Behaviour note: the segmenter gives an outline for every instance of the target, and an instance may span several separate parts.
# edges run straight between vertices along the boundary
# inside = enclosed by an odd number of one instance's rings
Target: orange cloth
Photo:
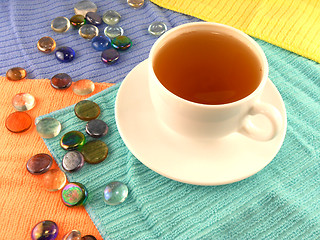
[[[12,133],[5,128],[5,121],[8,115],[15,111],[11,103],[13,96],[18,93],[24,92],[32,94],[36,100],[36,106],[27,112],[32,118],[34,123],[35,118],[40,116],[76,103],[112,85],[107,83],[96,83],[94,93],[84,96],[79,96],[73,93],[72,88],[65,90],[57,90],[51,87],[49,79],[34,80],[9,81],[4,77],[0,77],[1,90],[0,115],[0,133],[1,137],[0,156],[0,239],[30,239],[31,231],[35,224],[43,220],[51,220],[56,222],[59,228],[59,234],[57,239],[62,239],[63,235],[74,229],[79,230],[83,236],[90,234],[94,236],[98,239],[102,239],[98,231],[84,208],[85,207],[68,208],[62,203],[60,195],[62,191],[54,192],[48,192],[39,186],[40,177],[29,173],[26,169],[26,164],[29,158],[38,153],[46,153],[50,154],[46,146],[38,134],[34,125],[27,131],[23,133]],[[52,167],[57,167],[56,162]]]

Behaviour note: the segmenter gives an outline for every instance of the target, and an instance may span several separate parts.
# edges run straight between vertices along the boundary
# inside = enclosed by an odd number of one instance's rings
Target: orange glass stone
[[[17,81],[21,80],[25,78],[27,74],[26,70],[20,67],[16,67],[9,69],[6,73],[6,78],[11,81]]]
[[[6,120],[5,125],[8,130],[14,133],[19,133],[27,131],[31,126],[32,124],[32,120],[30,116],[27,113],[23,112],[14,112],[9,115]]]
[[[54,39],[50,37],[46,36],[47,37],[43,37],[37,42],[37,46],[38,50],[44,53],[50,53],[54,51],[56,47],[56,43]]]
[[[67,179],[65,173],[59,169],[55,168],[53,169],[51,169],[45,173],[39,176],[40,178],[42,187],[51,192],[57,191],[61,189],[65,186]]]
[[[87,95],[93,92],[95,88],[95,87],[94,83],[90,80],[86,79],[81,79],[83,80],[79,80],[73,84],[72,89],[75,94],[80,95]]]

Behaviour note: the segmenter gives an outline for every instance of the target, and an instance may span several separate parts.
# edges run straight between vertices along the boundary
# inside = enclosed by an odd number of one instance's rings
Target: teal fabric
[[[107,160],[97,165],[86,164],[78,173],[66,173],[69,181],[76,181],[85,185],[89,192],[89,199],[85,207],[104,239],[270,239],[319,239],[320,231],[320,154],[319,147],[320,133],[319,129],[320,99],[319,64],[257,39],[266,54],[270,65],[270,78],[279,90],[285,102],[288,120],[287,136],[278,154],[269,165],[255,175],[236,183],[220,186],[198,186],[185,184],[168,179],[147,168],[134,157],[126,147],[118,133],[114,117],[114,103],[120,83],[89,98],[101,106],[102,112],[100,118],[107,122],[110,128],[108,135],[102,138],[110,148]],[[59,145],[59,140],[64,133],[73,130],[79,130],[85,133],[85,122],[76,118],[72,106],[40,117],[54,117],[62,123],[63,131],[54,139],[43,139],[60,167],[64,152]],[[103,200],[103,190],[107,183],[115,180],[122,181],[129,187],[129,196],[123,204],[116,206],[107,206]]]

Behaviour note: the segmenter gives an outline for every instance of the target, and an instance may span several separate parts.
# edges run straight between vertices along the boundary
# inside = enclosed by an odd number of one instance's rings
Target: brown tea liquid
[[[258,86],[261,80],[262,73],[261,66],[257,58],[252,51],[243,43],[230,36],[212,32],[202,31],[193,31],[181,35],[172,40],[160,49],[156,55],[153,67],[156,75],[160,82],[171,92],[180,97],[193,102],[213,105],[230,103],[241,99],[252,93]]]

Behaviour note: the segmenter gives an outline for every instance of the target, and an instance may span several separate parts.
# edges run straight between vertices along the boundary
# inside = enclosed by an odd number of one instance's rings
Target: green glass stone
[[[61,123],[57,120],[53,118],[44,118],[40,120],[39,120],[37,124],[36,125],[36,129],[39,135],[43,138],[51,138],[55,137],[60,133],[61,129]]]
[[[86,202],[88,195],[87,188],[86,190],[85,186],[80,183],[75,182],[71,182],[67,184],[66,184],[61,193],[62,199],[63,202],[66,206],[71,207],[82,205]]]
[[[60,144],[63,149],[68,150],[74,150],[83,146],[85,142],[85,138],[84,134],[78,131],[71,131],[65,134],[64,134],[60,141]]]
[[[103,141],[99,140],[94,140],[96,141],[90,141],[88,142],[82,147],[81,152],[86,162],[92,164],[96,164],[101,162],[105,160],[108,154],[108,147]]]
[[[111,25],[116,25],[120,20],[121,19],[121,15],[117,12],[113,10],[110,10],[106,11],[103,15],[102,20],[107,24],[113,26]]]
[[[93,119],[96,119],[100,114],[100,108],[95,102],[88,100],[82,100],[75,105],[74,110],[75,113],[78,118],[85,121],[89,121]]]
[[[114,38],[111,43],[114,48],[118,50],[122,50],[123,51],[129,49],[131,47],[132,43],[131,39],[125,36],[118,36]]]
[[[105,202],[109,205],[117,205],[123,202],[124,202],[128,195],[128,190],[127,186],[123,183],[118,181],[116,181],[108,183],[104,191],[104,198]]]

